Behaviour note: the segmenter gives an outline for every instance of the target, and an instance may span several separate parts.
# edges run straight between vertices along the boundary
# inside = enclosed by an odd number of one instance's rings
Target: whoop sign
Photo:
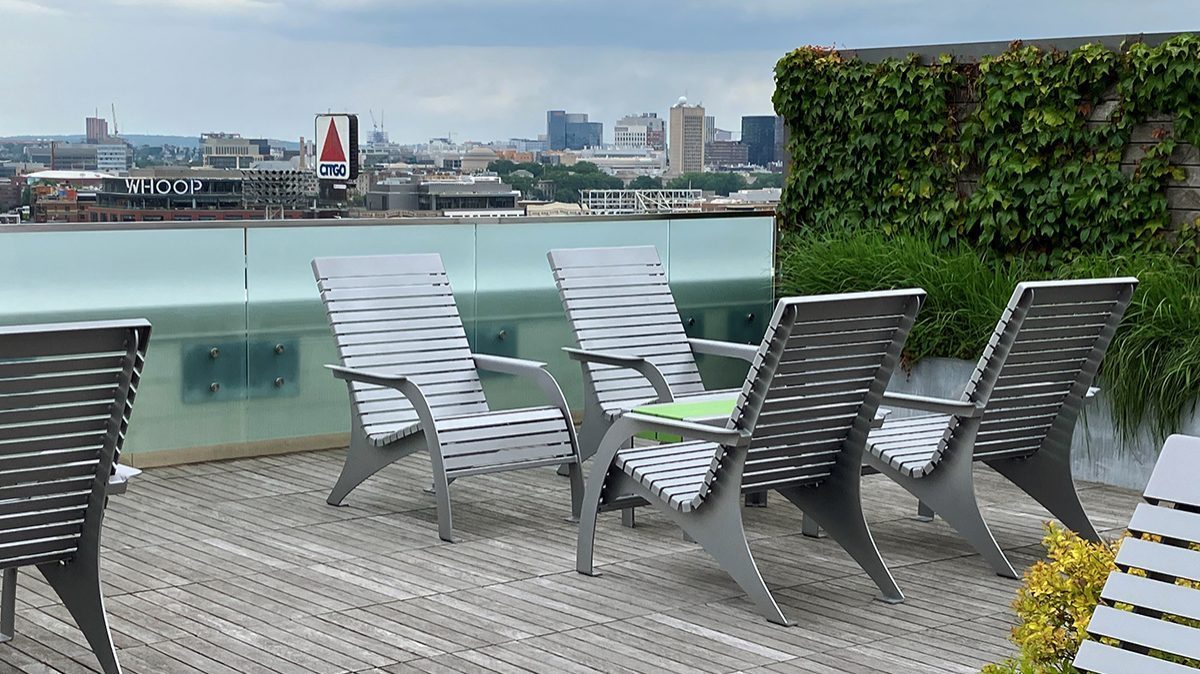
[[[322,180],[341,181],[354,180],[357,176],[357,119],[355,115],[345,114],[327,114],[316,116],[315,132],[317,155],[316,165],[318,178]]]
[[[203,181],[196,179],[167,179],[145,178],[127,178],[123,180],[128,194],[167,195],[193,195],[201,192],[204,185]]]

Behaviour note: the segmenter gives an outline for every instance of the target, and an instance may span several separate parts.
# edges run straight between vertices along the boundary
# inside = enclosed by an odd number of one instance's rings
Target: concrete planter
[[[1096,482],[1140,491],[1144,489],[1158,455],[1160,444],[1145,427],[1139,429],[1132,441],[1124,441],[1116,429],[1102,390],[1087,406],[1076,428],[1073,440],[1073,470],[1076,480]],[[889,387],[893,391],[958,399],[975,366],[975,361],[941,358],[929,358],[921,361],[909,372],[897,371]],[[1200,436],[1200,418],[1193,416],[1185,421],[1181,432]]]

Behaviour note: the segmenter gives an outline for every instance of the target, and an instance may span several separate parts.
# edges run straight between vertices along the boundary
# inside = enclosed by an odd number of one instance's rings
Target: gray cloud
[[[984,2],[937,0],[675,0],[671,2],[555,0],[58,0],[0,0],[8,34],[23,38],[0,42],[7,92],[20,91],[23,104],[0,110],[0,134],[82,132],[82,116],[114,101],[126,132],[181,133],[221,130],[289,138],[312,134],[312,113],[328,109],[385,110],[392,138],[414,141],[454,131],[460,139],[488,139],[538,134],[548,107],[585,111],[609,127],[620,114],[646,110],[663,112],[683,92],[705,104],[723,128],[737,128],[740,115],[769,113],[773,62],[790,48],[809,43],[853,47],[1200,29],[1200,5],[1193,0],[1084,0]]]

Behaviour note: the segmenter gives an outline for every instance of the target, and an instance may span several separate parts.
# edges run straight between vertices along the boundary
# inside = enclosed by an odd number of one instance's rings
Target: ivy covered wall
[[[869,62],[825,48],[807,47],[793,51],[776,64],[775,108],[788,124],[791,167],[780,209],[781,223],[788,228],[837,231],[863,227],[887,233],[916,233],[947,246],[960,243],[1006,256],[1033,256],[1044,261],[1077,253],[1161,249],[1194,242],[1200,198],[1200,37],[1184,33],[1154,45],[1134,41],[1113,49],[1093,42],[1063,52],[1015,43],[1002,53],[969,60],[943,55],[930,61],[915,55]]]

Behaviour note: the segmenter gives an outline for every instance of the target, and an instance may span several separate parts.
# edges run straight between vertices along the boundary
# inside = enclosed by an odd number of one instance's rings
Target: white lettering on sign
[[[166,195],[191,195],[200,192],[203,187],[203,181],[198,179],[178,179],[174,180],[143,178],[124,178],[127,194]]]
[[[345,179],[349,176],[350,170],[349,156],[350,152],[350,116],[343,114],[317,115],[316,120],[317,173],[319,178],[324,180]]]

